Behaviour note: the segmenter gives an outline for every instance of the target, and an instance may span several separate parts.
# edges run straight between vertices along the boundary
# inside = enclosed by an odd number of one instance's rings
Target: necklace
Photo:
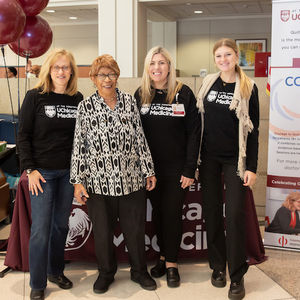
[[[112,102],[116,100],[116,95],[115,95],[111,98],[104,98],[104,97],[102,98],[106,101],[104,102]]]
[[[232,75],[226,80],[226,82],[223,80],[222,75],[220,76],[222,83],[224,87],[228,84],[236,82],[235,81],[235,73],[234,75],[234,79]]]

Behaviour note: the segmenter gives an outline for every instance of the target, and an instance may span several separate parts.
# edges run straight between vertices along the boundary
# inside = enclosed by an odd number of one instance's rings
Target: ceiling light
[[[187,2],[186,5],[191,5],[191,3],[189,2]]]
[[[46,12],[51,13],[55,13],[55,10],[49,9],[47,10],[46,11]]]
[[[70,16],[72,17],[69,17],[69,19],[74,20],[78,19],[78,18],[74,16]]]
[[[197,14],[202,14],[204,12],[201,10],[195,10],[194,13]]]

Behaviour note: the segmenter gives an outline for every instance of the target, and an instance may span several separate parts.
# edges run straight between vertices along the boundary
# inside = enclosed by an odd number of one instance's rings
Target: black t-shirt
[[[83,95],[79,92],[73,96],[51,92],[46,94],[42,94],[36,89],[28,91],[24,99],[20,113],[20,119],[17,143],[21,165],[21,169],[33,168],[56,169],[65,169],[70,167],[70,162],[78,103],[83,99]]]
[[[239,128],[239,122],[236,116],[235,110],[231,110],[229,109],[233,96],[235,87],[235,83],[223,83],[220,77],[219,77],[208,92],[204,100],[204,108],[205,112],[204,117],[204,130],[202,152],[203,150],[203,155],[218,158],[228,162],[236,163],[238,158],[239,148]],[[258,92],[255,84],[249,101],[249,115],[254,127],[253,131],[248,134],[246,154],[247,154],[246,165],[246,169],[255,172],[257,168],[258,146],[259,105],[258,98]]]
[[[157,176],[177,176],[182,175],[189,178],[193,178],[197,164],[200,136],[200,116],[196,107],[196,100],[194,94],[188,86],[183,85],[181,89],[171,104],[166,103],[166,91],[162,90],[155,90],[155,95],[150,105],[141,105],[139,90],[136,91],[134,96],[137,100],[140,111],[143,127],[154,162],[155,172]]]

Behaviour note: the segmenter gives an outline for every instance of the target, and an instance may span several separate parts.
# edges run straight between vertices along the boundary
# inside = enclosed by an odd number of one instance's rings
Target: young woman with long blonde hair
[[[205,224],[207,233],[208,255],[210,267],[213,271],[211,278],[212,285],[216,287],[226,287],[226,261],[228,266],[231,283],[228,295],[230,299],[241,299],[245,296],[244,281],[243,277],[248,268],[245,250],[245,198],[246,188],[250,187],[255,183],[257,166],[258,148],[259,104],[257,86],[239,67],[239,58],[237,46],[233,39],[223,38],[215,43],[213,50],[215,63],[220,72],[205,77],[197,97],[197,105],[202,115],[202,134],[200,150],[200,176]],[[222,172],[226,188],[225,192],[226,236],[224,232],[223,209],[223,199]]]

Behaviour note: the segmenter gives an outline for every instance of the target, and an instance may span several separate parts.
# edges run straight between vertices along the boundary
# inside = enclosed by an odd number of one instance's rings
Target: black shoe
[[[180,284],[180,277],[178,272],[178,268],[172,267],[170,267],[166,269],[167,277],[167,283],[168,287],[178,287]]]
[[[213,272],[211,278],[211,282],[213,286],[221,288],[226,286],[226,271],[221,271],[213,270]]]
[[[158,278],[166,274],[166,267],[165,260],[161,260],[161,258],[154,267],[150,269],[151,274],[154,278]]]
[[[142,288],[148,290],[155,290],[157,287],[155,280],[152,278],[148,272],[140,273],[142,274],[135,272],[131,272],[131,280],[137,283],[139,283]]]
[[[60,288],[64,289],[68,289],[72,288],[73,284],[64,274],[63,274],[56,276],[52,275],[48,275],[48,279],[49,281],[54,283],[57,284]]]
[[[114,280],[114,278],[110,278],[102,277],[99,273],[98,277],[93,286],[93,290],[95,294],[96,293],[100,294],[105,293],[108,289],[110,285]]]
[[[36,290],[32,289],[30,293],[30,299],[33,300],[44,300],[44,290]]]
[[[230,299],[239,300],[243,299],[245,296],[244,280],[242,277],[241,281],[237,282],[231,282],[230,287],[228,294],[228,298]]]

